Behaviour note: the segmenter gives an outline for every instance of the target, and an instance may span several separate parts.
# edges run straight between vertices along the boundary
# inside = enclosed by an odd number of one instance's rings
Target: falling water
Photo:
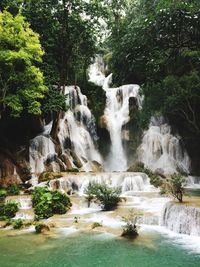
[[[111,171],[125,171],[127,168],[127,156],[124,150],[122,136],[122,127],[128,123],[130,119],[129,114],[129,98],[136,98],[137,100],[138,107],[141,107],[141,98],[139,94],[139,85],[124,85],[120,87],[116,88],[110,88],[104,84],[104,88],[106,89],[106,96],[107,98],[106,103],[106,107],[104,113],[108,131],[109,131],[111,140],[111,148],[105,164],[105,169]]]
[[[97,182],[101,184],[106,184],[111,187],[121,187],[122,191],[122,194],[130,194],[130,195],[134,192],[153,192],[156,190],[150,183],[149,179],[147,175],[143,173],[133,173],[124,172],[120,173],[88,173],[86,174],[82,173],[78,175],[71,174],[66,176],[49,182],[50,189],[58,189],[65,192],[72,191],[76,191],[80,194],[84,194],[84,192],[90,182]]]
[[[162,169],[166,174],[171,174],[177,171],[181,171],[189,174],[190,162],[189,157],[182,147],[180,143],[181,138],[178,135],[174,136],[171,132],[171,128],[166,122],[163,118],[156,119],[152,118],[150,123],[149,128],[144,134],[141,145],[138,150],[139,160],[145,164],[145,166],[155,171],[157,169]]]
[[[200,208],[185,205],[175,204],[177,203],[168,202],[165,206],[163,212],[161,220],[161,225],[162,225],[168,228],[168,229],[177,233],[190,235],[199,236],[200,236]]]
[[[70,108],[68,112],[66,112],[63,118],[60,123],[60,130],[58,134],[62,147],[63,151],[67,149],[66,140],[70,140],[71,147],[80,159],[83,165],[88,161],[95,161],[101,163],[102,159],[95,146],[94,141],[97,140],[97,137],[95,129],[95,122],[94,117],[89,109],[87,105],[87,97],[81,93],[80,87],[70,86],[65,88],[65,94],[68,95],[68,99]]]
[[[70,158],[69,152],[69,148],[75,153],[75,157],[81,162],[82,170],[87,171],[92,171],[92,161],[94,161],[101,165],[102,160],[100,155],[97,150],[95,145],[95,141],[97,140],[96,130],[94,117],[89,109],[87,105],[87,97],[81,93],[80,87],[71,86],[65,87],[65,94],[69,96],[66,101],[66,105],[70,107],[68,111],[64,113],[63,117],[60,121],[58,137],[60,141],[61,145],[62,153],[67,156],[68,160],[72,167],[76,167],[73,162],[73,158]],[[56,152],[55,145],[51,139],[50,134],[52,122],[45,126],[43,133],[39,135],[30,141],[29,156],[30,154],[30,165],[33,173],[40,173],[46,170],[47,163],[50,164],[52,171],[61,171],[60,164],[63,170],[67,169],[65,163],[60,160]]]
[[[55,148],[54,144],[48,135],[46,136],[42,134],[43,135],[39,135],[30,141],[29,154],[31,170],[34,173],[40,173],[44,171],[45,171],[46,167],[45,164],[48,158],[53,157],[56,155]],[[55,165],[53,168],[54,171],[59,171],[56,167]]]
[[[139,94],[139,86],[133,84],[125,85],[115,88],[110,88],[110,84],[112,83],[112,74],[106,77],[104,73],[105,71],[105,67],[101,57],[97,56],[95,60],[94,64],[91,65],[89,72],[90,81],[102,87],[106,92],[106,107],[104,113],[105,120],[107,127],[108,132],[109,130],[111,141],[111,147],[110,152],[104,164],[105,171],[125,171],[127,168],[127,156],[123,146],[122,133],[122,127],[128,123],[130,119],[129,114],[129,102],[130,98],[135,98],[137,101],[138,108],[141,108],[142,98]]]

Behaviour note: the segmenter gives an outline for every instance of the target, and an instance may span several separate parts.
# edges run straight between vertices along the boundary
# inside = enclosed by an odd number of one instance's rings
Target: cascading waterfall
[[[111,171],[124,171],[128,168],[127,163],[127,156],[124,150],[122,136],[122,127],[128,123],[130,119],[129,114],[129,99],[132,97],[137,99],[137,103],[140,108],[141,106],[141,99],[139,95],[139,85],[124,85],[117,88],[106,88],[106,95],[107,98],[106,103],[106,107],[104,113],[105,119],[107,126],[107,128],[110,134],[111,142],[111,149],[106,161],[105,165],[105,169]]]
[[[66,144],[66,140],[70,140],[73,151],[79,156],[84,166],[84,161],[95,161],[101,163],[102,159],[95,146],[94,141],[97,140],[97,137],[95,129],[95,121],[93,116],[87,105],[87,97],[81,93],[80,87],[70,86],[65,88],[65,94],[68,95],[69,103],[70,107],[69,111],[65,113],[64,117],[60,123],[60,130],[58,136],[61,142],[63,151],[67,148]]]
[[[200,236],[200,208],[184,205],[177,204],[175,203],[169,202],[165,205],[161,219],[161,225],[162,225],[168,228],[168,229],[177,233],[190,235],[199,236]]]
[[[143,135],[142,143],[138,150],[139,157],[139,161],[143,162],[146,166],[154,171],[157,169],[163,169],[164,173],[171,174],[180,171],[187,173],[189,173],[190,165],[190,161],[189,157],[186,152],[181,146],[180,142],[181,138],[177,135],[177,136],[172,135],[171,128],[161,116],[160,118],[156,119],[157,118],[152,118],[150,123],[149,128]]]
[[[104,164],[105,171],[124,171],[128,168],[127,163],[127,156],[124,150],[122,136],[122,127],[128,123],[130,119],[129,114],[129,102],[130,98],[134,98],[137,100],[137,104],[138,108],[141,108],[142,98],[139,93],[139,86],[133,84],[125,85],[115,88],[110,88],[110,84],[112,83],[112,73],[106,78],[104,73],[105,69],[101,56],[97,56],[95,60],[94,64],[92,64],[89,71],[90,81],[102,87],[106,92],[106,107],[104,112],[104,116],[108,132],[109,130],[111,141],[111,147],[110,152]]]
[[[96,55],[93,65],[92,63],[89,69],[89,81],[92,82],[97,85],[101,87],[105,86],[104,85],[105,79],[105,71],[106,69],[102,56],[98,55]]]
[[[44,171],[45,171],[46,167],[45,165],[48,159],[48,158],[56,156],[55,148],[54,144],[48,135],[47,134],[46,136],[44,131],[44,135],[39,135],[30,141],[29,152],[29,159],[31,170],[34,173],[40,173]],[[53,167],[53,171],[59,171],[56,165],[54,166]]]
[[[97,182],[101,184],[106,184],[111,187],[122,187],[122,194],[130,194],[134,192],[154,192],[155,188],[151,185],[149,179],[147,175],[143,173],[102,173],[90,174],[91,173],[86,174],[82,173],[77,176],[73,174],[58,179],[52,180],[48,183],[51,189],[58,189],[65,192],[76,191],[80,194],[84,194],[84,192],[90,182]]]
[[[79,167],[80,169],[82,165],[82,170],[87,171],[91,171],[93,167],[91,162],[94,161],[101,165],[102,160],[100,155],[97,150],[95,146],[95,142],[97,138],[95,127],[95,121],[93,116],[87,105],[87,97],[81,93],[80,87],[71,86],[65,87],[65,94],[68,95],[67,101],[66,105],[70,107],[68,111],[64,115],[60,121],[58,137],[60,141],[61,145],[62,153],[66,156],[71,167],[76,167],[73,162],[73,158],[71,157],[69,151],[69,147],[74,153],[76,158],[80,162]],[[29,156],[30,160],[30,165],[33,173],[40,173],[46,170],[47,163],[50,164],[50,171],[58,171],[67,169],[66,164],[59,159],[55,149],[55,145],[50,137],[50,133],[52,125],[52,121],[51,123],[45,126],[43,133],[37,136],[30,141]]]

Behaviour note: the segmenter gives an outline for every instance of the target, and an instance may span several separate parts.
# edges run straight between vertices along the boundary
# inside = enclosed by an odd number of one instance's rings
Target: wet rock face
[[[19,184],[22,182],[19,176],[16,171],[16,167],[14,163],[8,158],[5,155],[1,154],[0,155],[0,186],[6,187],[12,184]]]

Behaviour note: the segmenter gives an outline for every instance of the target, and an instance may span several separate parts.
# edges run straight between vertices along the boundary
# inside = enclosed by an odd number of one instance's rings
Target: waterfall
[[[45,164],[48,159],[48,158],[53,157],[57,155],[55,151],[54,143],[52,141],[49,136],[46,136],[42,134],[42,135],[37,136],[33,139],[30,141],[29,152],[29,159],[31,170],[34,173],[40,173],[44,171],[45,171],[46,167]],[[53,166],[53,171],[59,171],[56,166]]]
[[[182,148],[180,143],[181,139],[177,134],[176,136],[172,135],[171,128],[161,116],[160,118],[156,119],[157,118],[152,118],[150,123],[149,128],[143,135],[142,143],[138,150],[139,157],[139,161],[143,162],[146,166],[154,171],[157,169],[162,169],[165,173],[170,174],[180,171],[187,173],[189,173],[190,165],[190,161],[189,157],[186,152]]]
[[[101,184],[106,184],[111,187],[122,187],[122,195],[130,194],[128,195],[134,194],[134,192],[154,192],[155,188],[151,185],[149,179],[147,175],[143,173],[88,173],[86,174],[82,173],[78,175],[73,174],[69,174],[65,177],[53,180],[49,182],[50,189],[58,189],[62,191],[68,192],[72,192],[76,191],[82,195],[90,182],[97,182]]]
[[[104,113],[108,131],[109,131],[111,140],[111,148],[105,164],[105,169],[109,171],[124,171],[128,168],[127,163],[127,156],[124,150],[122,136],[122,127],[128,123],[130,119],[129,114],[129,99],[132,97],[137,99],[137,103],[140,108],[141,104],[141,99],[139,95],[139,85],[124,85],[117,88],[106,88],[106,107]]]
[[[200,188],[200,177],[190,176],[188,176],[188,180],[187,185],[188,188],[198,188],[196,189]]]
[[[96,55],[93,65],[92,63],[89,69],[89,81],[101,87],[103,87],[105,80],[105,65],[103,59],[100,55]]]
[[[98,55],[97,56],[94,63],[90,66],[89,73],[90,81],[102,87],[106,92],[106,107],[104,112],[104,116],[108,131],[109,131],[111,141],[111,145],[110,152],[104,163],[104,167],[106,171],[124,171],[128,168],[127,163],[127,156],[123,144],[123,135],[122,130],[124,125],[128,123],[130,119],[129,114],[129,102],[130,98],[136,98],[138,108],[141,108],[142,98],[139,94],[139,86],[133,84],[125,85],[115,88],[110,88],[110,84],[112,83],[112,73],[105,78],[105,68],[102,57]]]
[[[170,202],[168,202],[165,206],[163,212],[161,220],[161,225],[167,227],[168,229],[177,233],[190,235],[199,236],[200,236],[200,208],[184,205],[177,204]]]
[[[67,148],[66,141],[70,139],[71,146],[73,150],[78,156],[84,166],[84,160],[89,161],[96,161],[101,163],[102,160],[100,155],[95,146],[94,141],[97,140],[97,137],[95,129],[95,121],[94,117],[89,109],[87,105],[87,97],[81,93],[80,87],[70,86],[65,88],[65,94],[68,95],[68,99],[70,108],[68,112],[66,112],[63,118],[60,123],[60,130],[58,134],[62,146],[63,152]]]
[[[79,87],[71,86],[65,87],[65,95],[67,95],[66,103],[69,108],[68,112],[65,112],[61,120],[60,120],[58,136],[61,145],[62,153],[67,160],[64,162],[57,156],[55,145],[51,139],[50,134],[52,122],[45,126],[43,132],[30,141],[29,152],[29,160],[32,171],[32,173],[40,173],[47,170],[58,172],[62,170],[66,170],[69,168],[79,168],[84,171],[91,171],[94,167],[94,162],[101,165],[102,159],[95,145],[97,138],[94,116],[92,114],[87,105],[87,97],[83,95]],[[73,155],[69,154],[72,150]],[[73,162],[75,157],[76,164]]]

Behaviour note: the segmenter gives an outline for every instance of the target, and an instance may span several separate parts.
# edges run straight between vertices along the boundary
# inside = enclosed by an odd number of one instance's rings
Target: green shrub
[[[7,191],[4,189],[0,189],[0,201],[2,201],[6,198],[7,194]]]
[[[23,227],[24,223],[22,219],[18,219],[14,221],[13,224],[13,228],[16,229],[21,229]]]
[[[19,209],[18,204],[18,203],[14,201],[10,201],[10,202],[0,204],[0,218],[4,220],[8,218],[12,218],[15,217],[16,214]]]
[[[130,209],[129,214],[127,217],[123,217],[123,221],[125,222],[125,226],[124,224],[123,229],[122,235],[123,237],[134,238],[138,236],[138,228],[136,224],[137,218],[137,217],[132,209],[131,211]]]
[[[185,187],[187,183],[186,181],[186,177],[182,176],[181,174],[177,174],[175,173],[168,179],[167,180],[166,189],[165,189],[167,193],[171,195],[175,198],[180,202],[182,203],[183,201],[184,187]]]
[[[50,229],[50,227],[49,226],[45,224],[40,223],[35,226],[35,230],[37,234],[42,233],[44,231],[49,231]]]
[[[163,182],[161,178],[160,179],[159,175],[155,174],[151,174],[150,176],[149,174],[150,182],[153,186],[157,188],[161,186]]]
[[[20,191],[20,187],[18,185],[12,184],[14,185],[10,185],[7,189],[8,194],[11,195],[19,195]]]
[[[55,214],[63,214],[67,212],[67,211],[71,206],[71,202],[69,198],[66,194],[63,194],[58,191],[49,191],[47,187],[36,187],[33,193],[32,200],[33,205],[37,220],[38,219],[43,219],[48,218],[54,215]]]
[[[94,222],[91,227],[93,229],[100,227],[102,227],[102,224],[98,222]]]
[[[135,172],[141,172],[147,174],[147,175],[150,179],[150,183],[157,188],[161,186],[163,181],[162,181],[161,177],[157,174],[153,173],[150,169],[146,168],[142,162],[136,162],[135,164],[128,169],[128,171]]]
[[[103,210],[111,210],[115,208],[118,204],[120,201],[121,188],[119,187],[111,188],[109,187],[105,184],[101,184],[94,182],[93,183],[89,183],[89,184],[85,192],[87,196],[87,200],[90,199],[90,201],[93,199],[97,200],[101,205]]]

